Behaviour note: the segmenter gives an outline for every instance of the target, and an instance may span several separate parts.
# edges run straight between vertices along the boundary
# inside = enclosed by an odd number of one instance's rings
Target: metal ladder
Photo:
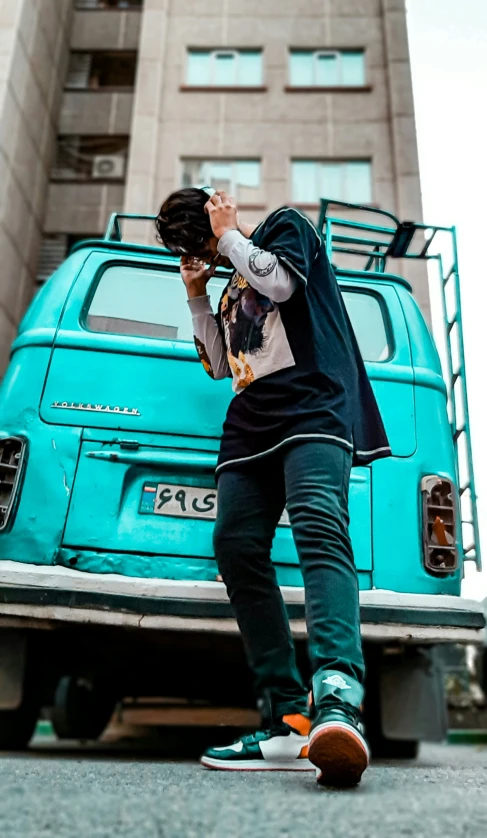
[[[343,254],[363,260],[361,271],[385,274],[388,258],[425,260],[438,270],[442,305],[446,369],[444,371],[448,394],[448,408],[454,449],[459,492],[464,560],[475,562],[477,569],[482,570],[477,500],[475,484],[468,403],[456,228],[435,226],[411,222],[400,222],[394,215],[385,211],[338,201],[325,200],[321,201],[321,209],[318,227],[324,237],[330,262],[334,263],[336,255]],[[333,215],[329,211],[332,206],[347,210],[361,210],[369,216],[377,216],[381,223],[373,224]],[[442,237],[447,241],[442,247],[439,241]]]

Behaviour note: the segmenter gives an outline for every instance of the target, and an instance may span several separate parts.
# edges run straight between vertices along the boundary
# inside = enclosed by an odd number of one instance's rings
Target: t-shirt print
[[[232,278],[223,295],[220,304],[220,314],[229,365],[232,371],[234,392],[239,393],[254,381],[277,371],[294,366],[295,362],[277,304],[254,289],[240,274],[236,273]]]

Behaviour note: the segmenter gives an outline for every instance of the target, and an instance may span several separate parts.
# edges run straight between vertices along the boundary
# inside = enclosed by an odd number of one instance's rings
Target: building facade
[[[37,284],[45,280],[77,239],[103,234],[110,212],[155,213],[165,195],[184,184],[207,183],[234,193],[245,219],[261,219],[269,209],[290,202],[315,218],[321,196],[383,207],[406,219],[421,219],[421,199],[405,7],[405,0],[225,0],[0,0],[0,250],[0,323],[2,367],[19,318]],[[425,272],[409,272],[417,297],[426,312],[429,304]],[[132,234],[153,242],[153,231]]]

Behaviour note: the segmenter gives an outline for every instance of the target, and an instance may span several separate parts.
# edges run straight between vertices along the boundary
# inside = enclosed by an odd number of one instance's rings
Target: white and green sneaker
[[[293,714],[284,717],[270,728],[243,736],[228,746],[209,748],[200,759],[203,767],[219,770],[250,771],[254,770],[261,771],[269,770],[280,771],[312,771],[316,769],[308,759],[308,736],[310,728],[310,721],[305,715]]]

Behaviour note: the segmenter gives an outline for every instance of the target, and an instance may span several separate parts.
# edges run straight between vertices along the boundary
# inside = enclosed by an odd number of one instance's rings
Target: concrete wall
[[[110,10],[104,11],[99,10],[89,11],[75,11],[73,21],[72,29],[71,46],[73,50],[134,50],[138,49],[141,17],[139,11],[127,11],[123,12]]]
[[[50,166],[57,129],[62,88],[68,55],[72,0],[0,0],[0,303],[0,370],[7,365],[10,344],[15,335],[16,327],[33,292],[35,273],[44,218]]]
[[[105,231],[109,215],[113,212],[120,212],[123,206],[125,188],[123,184],[100,184],[92,183],[52,183],[49,188],[49,195],[47,212],[43,229],[47,233],[100,234]]]
[[[394,205],[399,219],[419,221],[423,219],[418,154],[406,15],[404,0],[381,0],[387,88],[390,124],[390,139],[392,154],[395,195]],[[411,282],[416,297],[427,319],[431,321],[431,314],[426,264],[408,262],[398,264],[398,271]]]
[[[404,0],[244,0],[145,0],[140,45],[138,76],[134,105],[128,179],[125,197],[125,210],[143,213],[154,212],[166,194],[180,185],[180,157],[261,157],[265,207],[241,213],[246,219],[258,218],[271,208],[291,201],[291,158],[371,158],[373,167],[373,201],[405,218],[421,219],[421,201]],[[289,47],[365,47],[370,92],[286,92]],[[183,90],[187,46],[264,47],[264,91],[231,93]],[[415,278],[418,294],[425,307],[428,300],[423,269]]]
[[[59,124],[59,134],[106,135],[112,134],[129,135],[131,128],[133,101],[133,92],[106,92],[99,90],[97,91],[66,91],[63,98]]]

